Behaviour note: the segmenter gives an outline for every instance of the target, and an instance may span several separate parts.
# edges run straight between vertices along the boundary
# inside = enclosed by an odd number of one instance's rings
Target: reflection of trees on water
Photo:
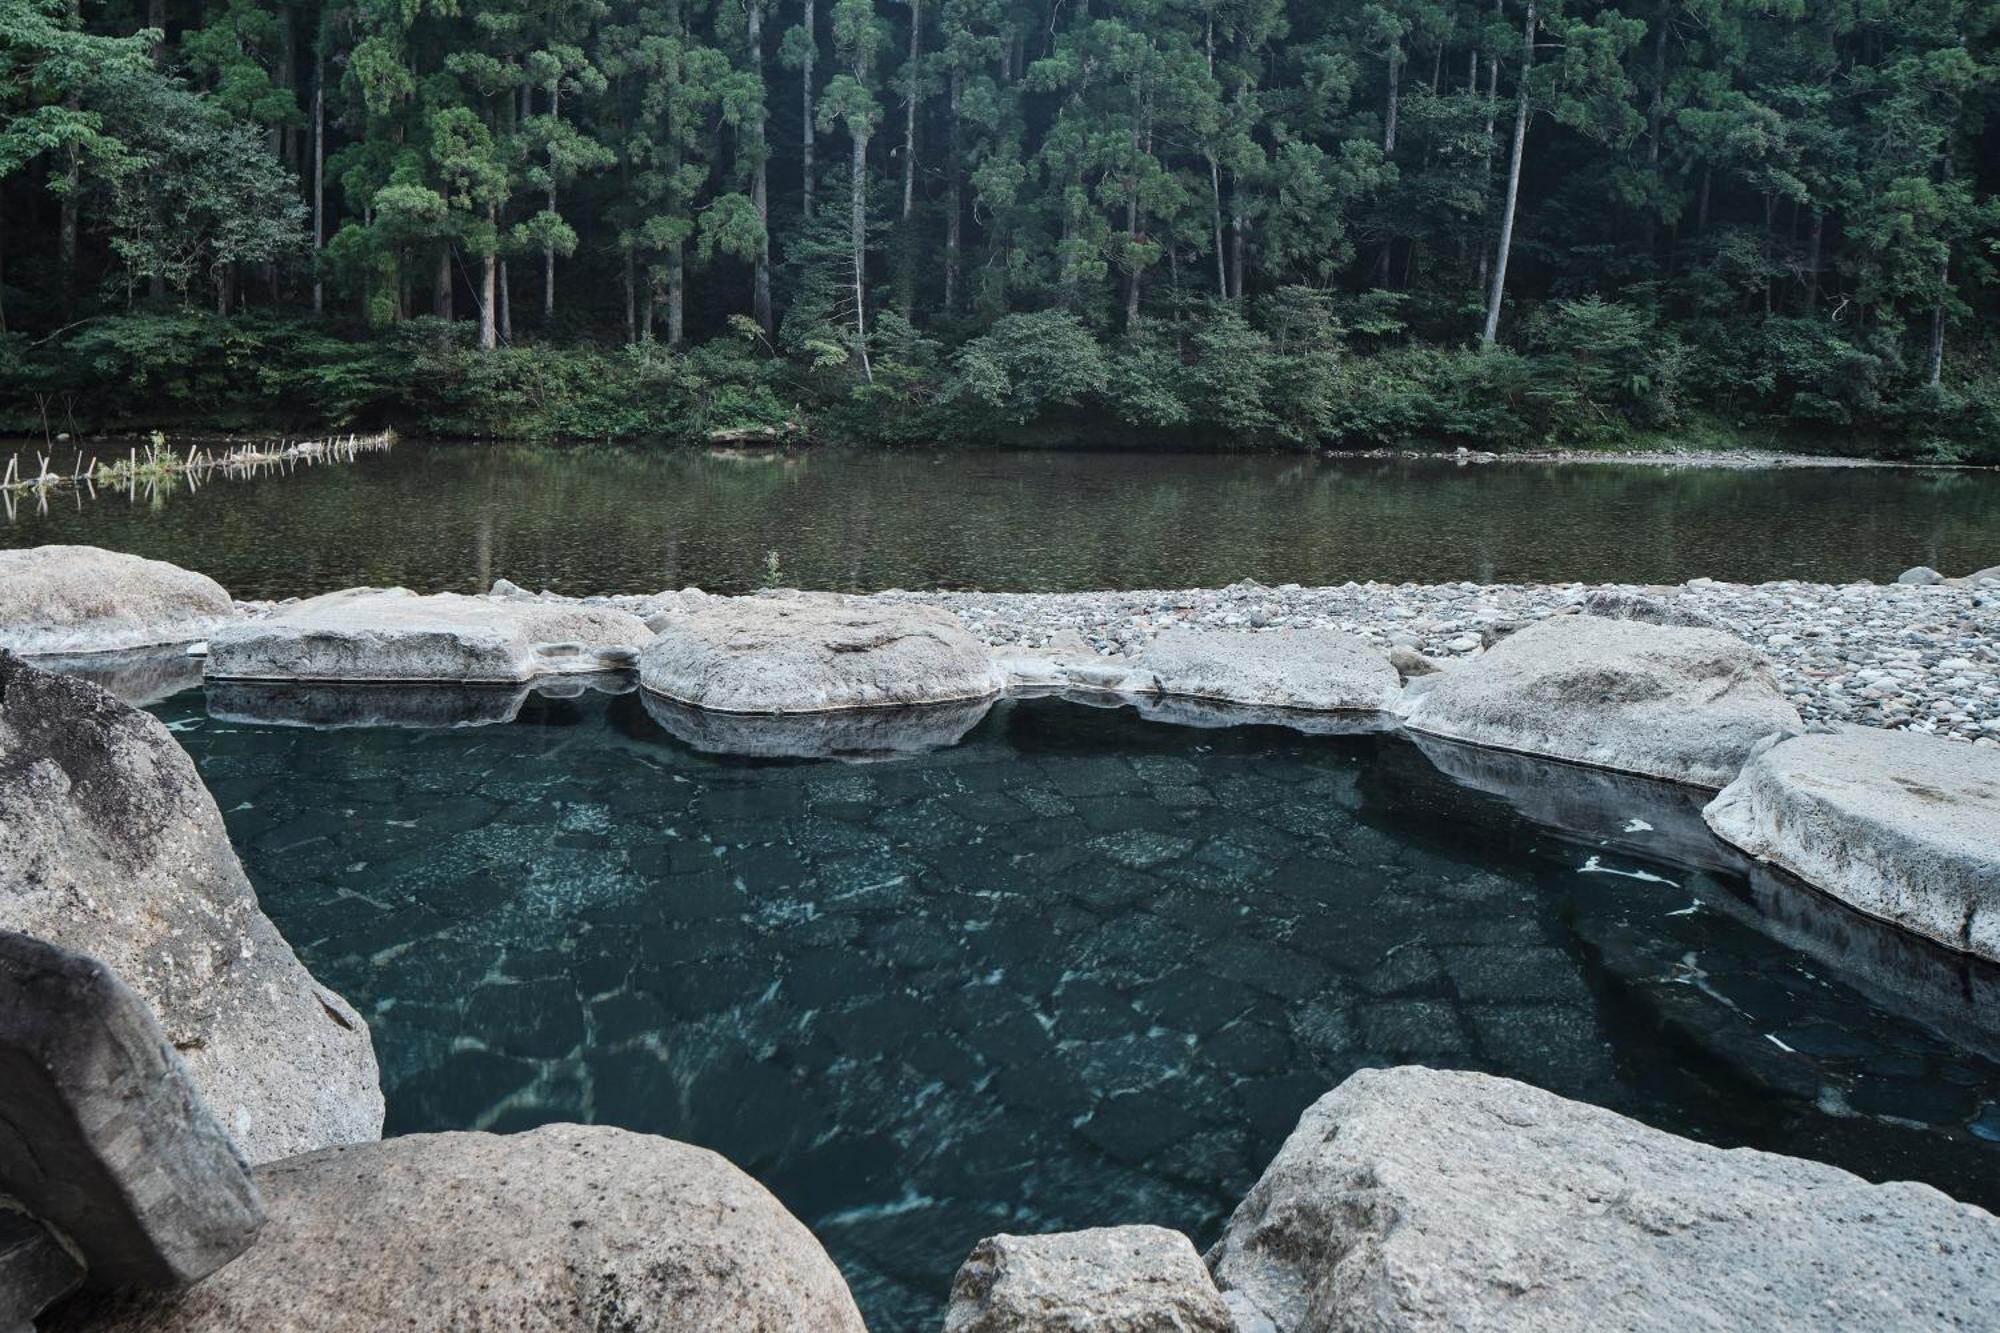
[[[406,444],[387,457],[172,498],[155,512],[133,504],[22,512],[0,541],[96,543],[203,569],[243,596],[284,596],[364,583],[479,591],[499,577],[567,592],[638,591],[693,584],[715,591],[751,590],[769,581],[768,554],[777,551],[784,583],[823,588],[933,587],[1026,590],[1216,586],[1248,577],[1270,584],[1363,581],[1635,581],[1889,578],[1918,562],[1953,573],[1991,563],[2000,535],[2000,477],[1993,473],[1817,469],[1748,471],[1274,456],[1048,452],[703,451]]]

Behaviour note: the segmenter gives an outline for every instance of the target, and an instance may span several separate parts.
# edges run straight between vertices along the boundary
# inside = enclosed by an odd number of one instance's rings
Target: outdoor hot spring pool
[[[1677,788],[1384,734],[1311,736],[1273,725],[1190,728],[1056,698],[1002,701],[948,749],[870,763],[717,757],[676,738],[638,694],[529,695],[512,720],[426,729],[383,725],[370,702],[191,689],[156,704],[212,788],[266,909],[318,977],[346,994],[372,1023],[394,1133],[590,1120],[717,1148],[766,1184],[827,1244],[875,1329],[934,1328],[954,1270],[980,1236],[1139,1221],[1183,1228],[1206,1246],[1307,1105],[1359,1066],[1413,1062],[1491,1069],[1700,1138],[1824,1158],[1874,1178],[1921,1178],[1962,1199],[2000,1208],[2000,1033],[1977,1022],[2000,1011],[2000,974],[1892,933],[1745,863],[1705,834],[1696,795]]]

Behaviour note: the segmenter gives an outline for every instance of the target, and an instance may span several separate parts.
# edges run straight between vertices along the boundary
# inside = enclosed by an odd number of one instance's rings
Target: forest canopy
[[[0,399],[13,426],[373,420],[468,433],[690,438],[747,428],[887,441],[1058,436],[1335,446],[1441,443],[1489,447],[1743,429],[1950,461],[2000,451],[1995,0],[398,0],[0,0]]]

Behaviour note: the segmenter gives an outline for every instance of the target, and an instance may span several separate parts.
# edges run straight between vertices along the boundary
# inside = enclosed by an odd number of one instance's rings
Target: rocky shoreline
[[[1198,726],[1274,720],[1306,730],[1403,727],[1416,739],[1680,782],[1715,836],[1906,932],[2000,961],[1993,827],[2000,818],[2000,569],[1957,580],[1914,570],[1894,587],[1694,582],[1679,588],[1366,585],[1047,595],[914,593],[562,598],[501,584],[482,597],[358,589],[297,603],[233,604],[169,566],[77,548],[41,548],[0,584],[0,646],[112,652],[204,634],[205,646],[168,650],[222,699],[337,715],[339,693],[381,703],[439,692],[506,701],[529,689],[638,688],[662,728],[732,752],[867,758],[952,744],[1003,694],[1048,690],[1117,697],[1162,720]],[[208,794],[164,725],[82,682],[0,655],[0,812],[32,832],[0,861],[0,1065],[34,1072],[37,1088],[0,1087],[0,1195],[26,1200],[0,1237],[0,1322],[87,1333],[386,1326],[859,1329],[853,1297],[817,1240],[761,1186],[714,1154],[658,1137],[580,1126],[378,1140],[383,1109],[366,1023],[307,974],[258,908]],[[947,1333],[1513,1327],[1983,1326],[1987,1278],[2000,1264],[2000,1218],[1922,1185],[1877,1184],[1802,1158],[1713,1148],[1505,1078],[1408,1066],[1359,1071],[1313,1105],[1205,1257],[1178,1234],[1143,1226],[981,1241],[953,1284]],[[134,934],[132,916],[165,922],[155,937]]]
[[[1336,629],[1388,648],[1404,645],[1442,664],[1478,654],[1499,631],[1579,608],[1595,593],[1667,598],[1700,614],[1768,655],[1783,692],[1807,722],[1840,722],[1907,730],[2000,746],[2000,573],[1982,583],[1838,585],[1785,581],[1748,585],[1698,579],[1676,587],[1579,584],[1348,584],[1337,587],[1266,586],[1247,581],[1219,589],[1061,593],[879,592],[871,600],[937,606],[959,615],[969,631],[991,646],[1042,646],[1073,633],[1100,654],[1134,654],[1170,627]]]

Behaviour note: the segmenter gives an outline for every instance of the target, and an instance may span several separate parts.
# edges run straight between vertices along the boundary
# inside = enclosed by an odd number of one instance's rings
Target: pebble
[[[1174,625],[1237,627],[1262,621],[1273,627],[1334,628],[1450,663],[1481,649],[1481,630],[1499,622],[1528,621],[1571,610],[1600,587],[1684,600],[1767,652],[1783,690],[1808,722],[1843,722],[1912,730],[1983,745],[2000,745],[2000,585],[1826,584],[1786,581],[1747,585],[1698,578],[1678,587],[1580,584],[1489,585],[1349,584],[1337,587],[1262,586],[1248,581],[1220,589],[1061,593],[891,592],[873,594],[877,599],[937,605],[957,613],[974,633],[993,645],[1035,643],[1066,629],[1103,654],[1136,654],[1160,631]]]

